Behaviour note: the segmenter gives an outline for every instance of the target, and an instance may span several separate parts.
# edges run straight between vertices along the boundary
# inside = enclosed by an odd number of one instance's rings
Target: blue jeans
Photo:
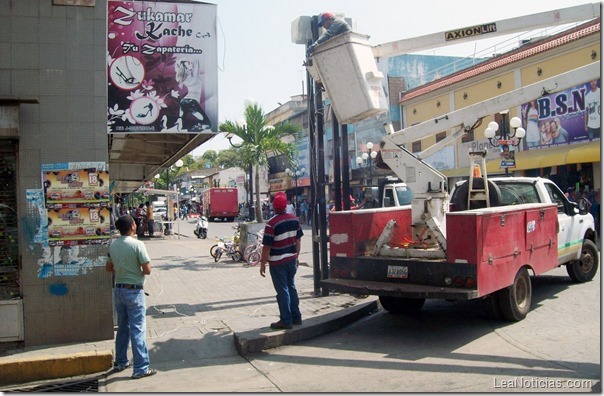
[[[278,303],[280,314],[280,320],[285,324],[291,325],[294,320],[301,320],[301,314],[299,308],[299,297],[294,282],[294,278],[297,271],[297,260],[292,260],[292,261],[275,266],[270,265],[269,269],[273,284],[277,294],[276,298]]]
[[[115,366],[125,366],[128,362],[127,352],[130,341],[132,345],[133,365],[133,375],[146,373],[149,367],[149,356],[146,344],[146,304],[143,290],[119,288],[114,288],[114,294],[118,323],[118,328],[116,336],[116,349]]]

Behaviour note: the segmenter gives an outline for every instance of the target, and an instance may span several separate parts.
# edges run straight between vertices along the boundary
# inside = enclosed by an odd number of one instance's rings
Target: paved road
[[[270,278],[260,278],[258,267],[244,267],[241,263],[223,259],[216,264],[208,253],[215,237],[233,234],[232,223],[210,223],[209,240],[199,240],[193,234],[194,220],[180,222],[176,229],[181,237],[146,241],[155,269],[144,287],[148,293],[148,337],[152,366],[160,370],[158,375],[138,381],[129,379],[130,371],[111,374],[101,385],[101,391],[120,392],[478,392],[509,391],[504,385],[512,383],[531,386],[530,391],[572,391],[567,388],[557,388],[558,381],[567,386],[567,380],[591,380],[598,391],[600,375],[600,278],[585,284],[573,284],[562,268],[533,280],[533,307],[526,319],[517,323],[493,322],[485,316],[478,302],[454,303],[429,300],[419,316],[396,316],[380,311],[344,329],[306,341],[242,357],[235,351],[232,328],[236,325],[264,328],[277,319],[278,311]],[[352,305],[376,299],[372,296],[362,300],[334,293],[326,298],[314,298],[310,230],[303,239],[301,260],[312,266],[300,266],[297,282],[301,297],[301,307],[307,318],[341,310]],[[113,341],[108,341],[42,350],[45,355],[72,351],[113,349]],[[41,353],[33,350],[22,355]],[[531,385],[537,379],[546,382]]]
[[[395,316],[381,310],[373,316],[333,333],[292,346],[287,346],[255,356],[250,362],[255,369],[264,373],[279,390],[286,392],[488,392],[505,391],[560,392],[601,390],[601,348],[600,279],[584,284],[573,284],[566,275],[565,269],[557,269],[550,274],[532,279],[534,295],[532,309],[526,319],[517,323],[496,322],[487,318],[482,306],[476,301],[453,303],[429,300],[419,316]],[[517,388],[507,388],[511,384]]]
[[[394,316],[382,310],[372,316],[339,331],[291,346],[286,346],[250,356],[248,370],[261,373],[267,381],[260,390],[291,392],[472,392],[517,391],[562,392],[599,390],[601,374],[600,351],[600,277],[589,283],[575,284],[562,268],[533,279],[533,301],[531,311],[525,320],[517,323],[497,322],[489,319],[479,301],[462,302],[428,301],[419,316]],[[229,228],[214,222],[211,226],[216,232]],[[303,251],[310,251],[310,239],[305,238]]]

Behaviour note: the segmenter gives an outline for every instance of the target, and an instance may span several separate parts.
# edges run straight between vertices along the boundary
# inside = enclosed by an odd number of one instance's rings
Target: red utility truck
[[[211,222],[217,219],[226,219],[231,222],[239,215],[238,192],[236,188],[226,188],[212,187],[203,191],[203,213],[208,219]]]
[[[427,299],[465,300],[482,298],[496,317],[514,321],[522,320],[530,310],[532,290],[529,274],[539,275],[564,264],[573,281],[582,282],[594,279],[599,263],[593,218],[586,209],[568,200],[560,189],[549,179],[514,177],[488,179],[486,172],[485,152],[472,152],[469,179],[458,183],[449,195],[447,177],[423,160],[442,148],[453,143],[479,126],[485,117],[507,112],[542,95],[545,86],[563,90],[600,77],[600,61],[587,65],[429,120],[396,132],[388,125],[375,162],[378,166],[391,169],[400,180],[414,192],[411,206],[330,212],[330,262],[329,275],[321,282],[333,290],[352,293],[377,295],[383,308],[393,313],[417,312]],[[341,123],[353,123],[383,111],[374,99],[381,76],[372,57],[378,50],[397,49],[420,41],[403,42],[399,45],[375,47],[369,52],[365,37],[351,31],[331,39],[315,48],[308,70],[315,80],[320,80],[331,100],[334,112]],[[406,149],[413,141],[454,129],[450,135],[422,152],[412,153]],[[525,131],[518,127],[515,137],[523,138]],[[600,12],[588,6],[585,15]],[[553,18],[553,14],[544,13],[544,17]]]

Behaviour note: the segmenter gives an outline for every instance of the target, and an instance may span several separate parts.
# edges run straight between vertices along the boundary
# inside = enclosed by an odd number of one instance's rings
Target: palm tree
[[[238,137],[242,140],[241,144],[236,147],[239,153],[243,165],[247,168],[251,167],[253,172],[255,166],[255,174],[254,183],[256,187],[255,202],[255,217],[258,222],[262,222],[262,209],[260,204],[259,177],[258,167],[268,165],[268,153],[275,155],[284,155],[291,160],[296,152],[296,146],[292,143],[287,143],[282,140],[287,136],[295,136],[300,127],[286,122],[275,126],[266,125],[266,119],[262,109],[257,103],[245,103],[245,122],[240,122],[226,121],[220,124],[219,130]]]

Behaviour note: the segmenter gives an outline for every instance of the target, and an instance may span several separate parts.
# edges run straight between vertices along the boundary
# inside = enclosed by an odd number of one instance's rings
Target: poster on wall
[[[166,2],[156,1],[127,1],[109,0],[107,24],[108,122],[108,133],[151,133],[155,132],[184,133],[208,133],[217,131],[218,120],[217,57],[216,23],[217,13],[215,4]]]
[[[110,200],[109,193],[109,176],[107,171],[100,171],[95,168],[81,169],[50,171],[43,172],[43,182],[47,207],[53,208],[57,205],[70,203],[91,204],[87,206],[107,206]]]
[[[54,276],[70,276],[85,275],[95,267],[104,267],[107,259],[106,244],[95,244],[83,246],[75,245],[51,246],[49,242],[48,229],[48,212],[44,203],[44,191],[40,189],[27,189],[26,193],[27,205],[27,219],[24,223],[25,230],[29,230],[31,238],[27,246],[28,253],[37,259],[37,277],[42,279]]]
[[[600,101],[600,91],[601,79],[587,82],[571,88],[535,99],[521,106],[522,124],[526,131],[526,135],[523,141],[524,148],[529,150],[591,141],[600,139],[601,108]]]
[[[108,208],[99,208],[79,207],[75,204],[67,205],[67,204],[58,209],[48,209],[48,226],[49,246],[70,246],[84,244],[98,244],[107,242],[110,237],[110,212]]]

